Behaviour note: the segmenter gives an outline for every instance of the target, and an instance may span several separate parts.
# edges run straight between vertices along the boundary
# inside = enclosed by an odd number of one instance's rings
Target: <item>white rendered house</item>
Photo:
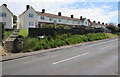
[[[84,18],[81,17],[80,19],[72,17],[74,16],[72,14],[71,17],[62,16],[60,11],[58,14],[58,15],[47,13],[45,13],[45,9],[42,9],[42,12],[35,11],[31,5],[31,8],[28,4],[26,7],[26,9],[19,17],[18,26],[17,24],[17,29],[23,29],[34,28],[38,28],[44,26],[44,24],[56,24],[54,23],[59,24],[61,24],[71,26],[79,26],[79,27],[84,25],[85,26],[89,26],[89,24],[88,19]]]
[[[2,22],[3,23],[5,28],[9,29],[13,29],[13,13],[8,9],[6,4],[4,4],[0,6],[0,22]]]

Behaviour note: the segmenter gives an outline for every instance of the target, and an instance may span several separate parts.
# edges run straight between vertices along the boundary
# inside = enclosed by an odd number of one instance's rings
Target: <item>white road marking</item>
[[[103,42],[100,42],[95,44],[87,45],[90,46],[94,46],[103,44],[115,41],[118,41],[118,39],[116,39],[112,40]]]
[[[79,55],[66,59],[56,62],[52,63],[52,64],[56,65],[54,64],[58,64],[72,59],[85,55],[89,54],[89,52],[85,53],[84,53],[80,55]]]
[[[114,45],[109,45],[111,46],[106,46],[100,49],[105,49],[110,47]]]

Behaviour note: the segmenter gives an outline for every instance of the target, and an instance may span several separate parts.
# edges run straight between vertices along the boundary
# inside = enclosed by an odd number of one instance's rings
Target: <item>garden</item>
[[[74,35],[68,34],[61,34],[59,35],[55,33],[53,36],[49,35],[48,36],[44,36],[44,38],[36,37],[32,38],[34,37],[22,37],[24,43],[23,44],[23,50],[20,52],[28,52],[40,50],[44,49],[55,48],[57,47],[69,45],[81,43],[85,42],[98,40],[110,38],[114,37],[118,37],[117,36],[116,34],[106,33],[90,33],[82,35],[77,35],[79,34]]]

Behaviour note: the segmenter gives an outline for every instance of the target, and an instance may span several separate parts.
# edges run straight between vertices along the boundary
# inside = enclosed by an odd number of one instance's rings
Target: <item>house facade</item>
[[[106,23],[106,24],[98,22],[98,23],[95,21],[93,21],[91,27],[98,28],[107,28],[105,27],[109,24]]]
[[[0,6],[0,23],[1,21],[4,25],[4,28],[9,29],[13,29],[13,13],[8,9],[6,4],[4,4]]]
[[[26,7],[26,9],[19,17],[18,26],[17,24],[17,29],[22,29],[35,28],[39,28],[44,26],[44,24],[52,24],[56,25],[54,24],[58,25],[62,25],[60,24],[65,25],[72,27],[77,27],[86,26],[86,27],[90,25],[89,21],[88,20],[88,19],[80,17],[80,19],[76,18],[75,19],[73,15],[71,15],[71,17],[62,16],[60,11],[58,14],[58,15],[47,13],[45,13],[45,9],[42,9],[42,12],[35,11],[31,5],[31,8],[28,4]]]

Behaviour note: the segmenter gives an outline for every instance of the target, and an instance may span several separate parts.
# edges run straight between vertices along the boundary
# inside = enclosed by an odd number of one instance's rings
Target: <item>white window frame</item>
[[[31,13],[29,13],[29,18],[33,18],[35,16]]]

